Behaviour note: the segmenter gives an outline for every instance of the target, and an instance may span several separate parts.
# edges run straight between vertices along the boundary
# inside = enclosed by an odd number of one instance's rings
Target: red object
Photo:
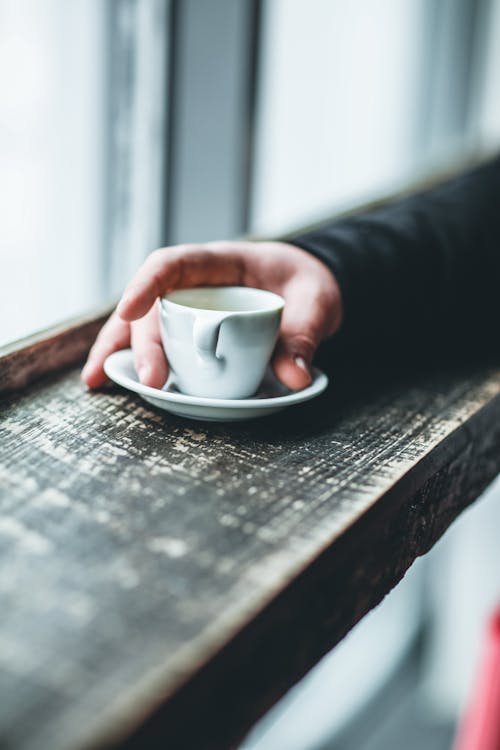
[[[473,693],[464,717],[460,725],[454,746],[454,750],[500,750],[500,609],[499,607],[488,624],[485,643]]]

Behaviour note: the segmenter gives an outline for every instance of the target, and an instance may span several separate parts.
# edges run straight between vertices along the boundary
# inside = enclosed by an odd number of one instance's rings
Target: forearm
[[[344,313],[341,336],[348,346],[373,345],[398,352],[433,347],[453,348],[461,341],[468,347],[472,341],[482,347],[492,333],[496,340],[500,313],[500,157],[492,162],[430,190],[395,202],[382,209],[329,223],[311,232],[293,237],[289,241],[308,250],[325,262],[336,276],[342,292]]]

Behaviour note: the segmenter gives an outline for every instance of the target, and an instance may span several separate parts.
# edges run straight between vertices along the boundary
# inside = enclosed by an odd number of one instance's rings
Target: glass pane
[[[110,299],[141,260],[159,242],[159,210],[163,140],[166,17],[168,2],[157,0],[0,0],[0,204],[2,208],[0,227],[0,345],[88,310]]]
[[[279,232],[316,219],[338,206],[382,190],[388,185],[409,175],[415,167],[415,148],[418,131],[420,30],[424,4],[418,0],[368,0],[349,2],[342,0],[314,0],[305,4],[299,0],[270,0],[266,5],[255,182],[253,228],[257,233]]]
[[[285,231],[398,189],[426,172],[446,165],[500,139],[498,96],[500,0],[487,3],[423,0],[309,0],[268,0],[265,4],[251,231],[266,235]]]
[[[481,71],[477,101],[477,119],[475,123],[477,130],[476,136],[478,141],[484,144],[485,148],[490,149],[498,148],[500,144],[500,98],[499,94],[500,88],[500,0],[491,0],[488,14],[485,15],[486,24],[484,46],[484,66]]]
[[[0,227],[0,249],[1,261],[0,294],[1,304],[0,343],[18,337],[77,313],[97,302],[100,293],[97,270],[102,241],[104,84],[103,77],[103,3],[98,0],[72,0],[71,4],[58,0],[0,0],[0,204],[2,208]]]

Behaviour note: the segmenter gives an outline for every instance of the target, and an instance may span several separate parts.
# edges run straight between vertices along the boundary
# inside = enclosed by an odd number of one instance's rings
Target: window
[[[163,145],[167,5],[163,1],[103,0],[0,0],[0,201],[2,205],[0,227],[0,344],[86,311],[111,298],[146,253],[160,242],[159,209]]]
[[[104,83],[102,76],[104,60],[102,3],[78,0],[74,3],[1,0],[0,5],[0,198],[2,208],[0,226],[1,282],[1,342],[26,334],[94,304],[98,297],[97,267],[102,244],[103,157]]]
[[[356,204],[395,190],[430,171],[482,148],[495,146],[500,140],[500,107],[497,94],[500,2],[476,3],[465,0],[406,0],[355,0],[346,3],[341,0],[267,0],[263,12],[257,135],[254,165],[252,231],[264,233],[280,233]]]
[[[286,227],[308,223],[339,207],[384,190],[415,174],[421,109],[420,80],[421,29],[424,4],[418,0],[402,3],[397,0],[365,0],[346,3],[341,0],[316,0],[306,3],[296,0],[274,0],[266,5],[259,115],[259,130],[255,169],[253,222],[256,230],[263,232],[281,232]]]

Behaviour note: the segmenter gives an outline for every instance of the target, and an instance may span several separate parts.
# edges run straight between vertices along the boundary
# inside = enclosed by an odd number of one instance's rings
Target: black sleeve
[[[333,272],[341,286],[344,308],[344,320],[340,334],[342,345],[353,351],[360,347],[374,351],[422,353],[422,349],[466,350],[489,347],[499,349],[500,324],[500,156],[486,164],[428,191],[413,195],[362,215],[344,218],[288,239],[323,260]]]

